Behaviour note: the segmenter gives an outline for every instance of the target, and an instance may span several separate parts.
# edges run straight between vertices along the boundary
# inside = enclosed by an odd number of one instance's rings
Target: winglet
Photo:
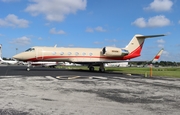
[[[157,62],[161,55],[164,50],[164,48],[162,48],[152,60],[152,63]]]

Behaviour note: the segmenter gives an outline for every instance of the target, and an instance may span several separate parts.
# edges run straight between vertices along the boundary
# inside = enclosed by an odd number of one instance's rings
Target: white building
[[[106,63],[105,66],[108,67],[127,67],[128,66],[128,62],[120,62],[118,63]]]

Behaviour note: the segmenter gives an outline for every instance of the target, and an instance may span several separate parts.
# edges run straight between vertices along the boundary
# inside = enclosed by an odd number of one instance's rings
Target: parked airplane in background
[[[125,48],[109,47],[105,47],[101,49],[99,48],[70,48],[50,47],[34,47],[30,48],[24,52],[18,54],[12,57],[18,60],[25,61],[50,61],[67,62],[80,64],[87,65],[90,71],[94,71],[94,67],[92,66],[100,66],[98,70],[103,72],[105,71],[104,64],[106,63],[119,62],[123,60],[126,60],[138,57],[141,55],[141,51],[143,46],[144,41],[146,38],[150,38],[163,36],[165,35],[150,35],[146,36],[140,35],[135,35],[129,43]],[[28,72],[30,69],[28,66],[27,68]]]
[[[68,66],[83,66],[80,64],[72,63],[68,62],[64,62],[59,65]]]
[[[19,62],[16,60],[3,60],[0,56],[0,59],[1,63],[11,65],[17,64]]]
[[[18,63],[18,61],[16,60],[3,60],[2,57],[2,44],[0,44],[0,64],[4,64],[13,65]]]
[[[41,66],[46,67],[55,68],[58,64],[59,66],[59,63],[54,61],[53,62],[47,61],[43,62],[45,61],[39,61],[37,62],[30,62],[28,63],[32,66]]]

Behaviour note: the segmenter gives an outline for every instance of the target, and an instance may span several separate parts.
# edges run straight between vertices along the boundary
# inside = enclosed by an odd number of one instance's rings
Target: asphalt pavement
[[[53,76],[51,77],[60,76],[105,76],[103,77],[117,76],[122,77],[127,75],[125,75],[120,73],[106,72],[104,73],[97,71],[92,72],[88,70],[81,70],[69,69],[61,68],[59,69],[55,68],[39,67],[31,67],[31,70],[29,71],[26,70],[26,66],[18,66],[10,65],[8,66],[0,66],[0,76],[9,76],[13,75],[30,76]],[[68,66],[67,68],[69,68]],[[137,75],[136,77],[138,77]]]
[[[145,78],[141,76],[135,75],[128,75],[116,73],[108,73],[92,72],[80,70],[62,69],[48,68],[36,67],[31,69],[31,71],[26,71],[26,66],[0,66],[0,115],[122,115],[131,115],[129,114],[138,115],[179,115],[180,111],[180,79],[155,77],[151,78]]]

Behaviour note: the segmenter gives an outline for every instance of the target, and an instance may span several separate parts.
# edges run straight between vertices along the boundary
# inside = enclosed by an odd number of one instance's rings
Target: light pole
[[[18,48],[16,48],[16,53],[17,55]]]

